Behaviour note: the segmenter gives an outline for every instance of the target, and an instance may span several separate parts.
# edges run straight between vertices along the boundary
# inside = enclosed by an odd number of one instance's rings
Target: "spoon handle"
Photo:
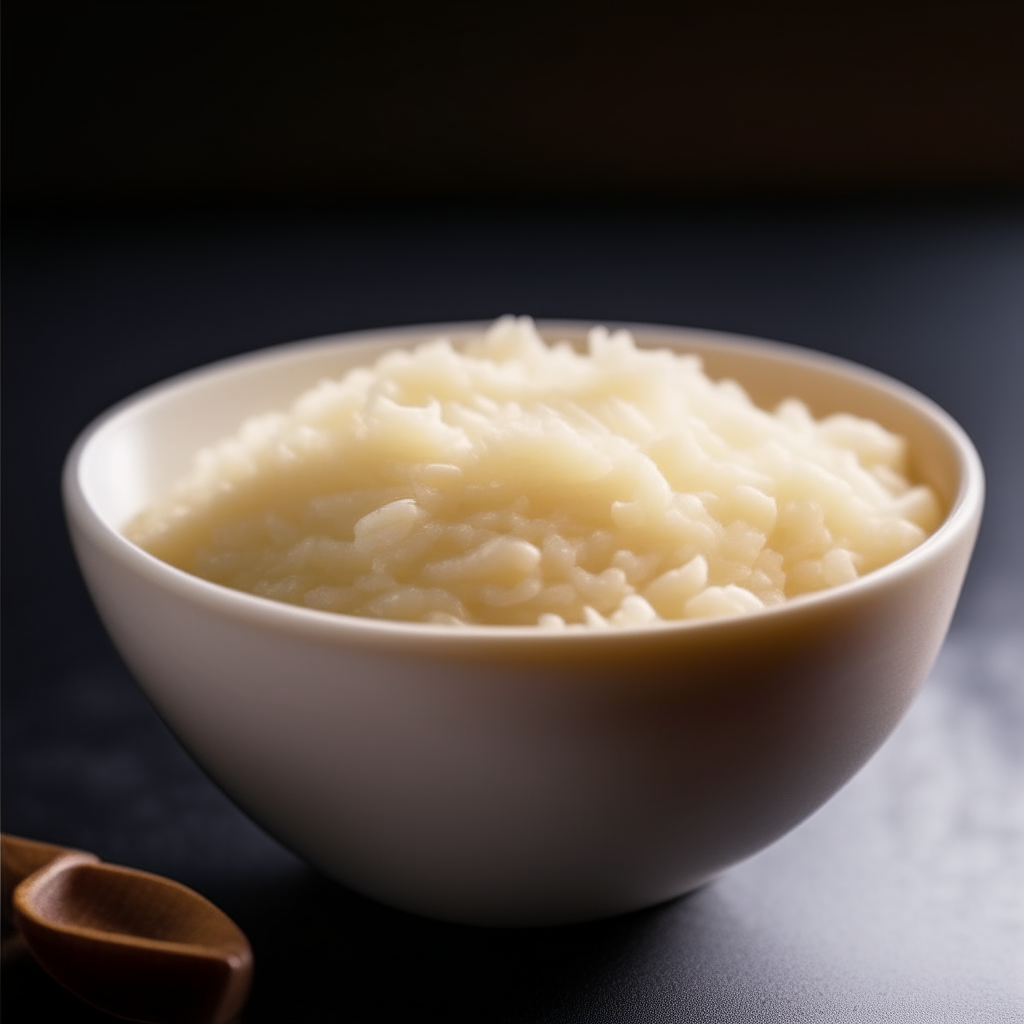
[[[98,861],[98,857],[83,851],[14,836],[3,833],[0,837],[0,883],[2,883],[2,905],[4,917],[9,920],[11,916],[11,902],[13,890],[27,877],[59,857],[69,854],[76,854],[80,860],[87,858]]]

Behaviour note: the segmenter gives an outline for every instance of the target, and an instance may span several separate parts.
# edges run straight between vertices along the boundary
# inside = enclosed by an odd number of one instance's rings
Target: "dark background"
[[[1024,486],[1020,389],[1024,364],[1024,12],[1020,4],[694,3],[673,11],[638,4],[612,12],[580,5],[300,5],[60,4],[8,2],[3,7],[3,829],[94,850],[105,859],[168,874],[198,888],[235,916],[255,944],[258,979],[245,1021],[375,1019],[436,1013],[445,1019],[531,1021],[764,1020],[1014,1021],[1024,1015],[1024,642]],[[112,402],[167,375],[234,353],[306,336],[389,324],[493,317],[502,313],[685,324],[751,333],[841,354],[902,378],[946,406],[976,440],[989,476],[987,518],[950,639],[917,705],[876,759],[828,807],[772,848],[690,897],[615,921],[551,931],[500,932],[442,926],[382,908],[318,877],[240,814],[188,759],[134,687],[96,620],[67,544],[57,490],[61,462],[76,433]],[[3,1010],[10,1021],[108,1019],[73,1002],[15,950],[3,958]]]
[[[839,192],[1009,190],[1024,186],[1024,137],[1021,121],[1023,9],[1016,3],[779,3],[736,0],[669,5],[405,3],[349,4],[186,5],[168,2],[59,4],[18,0],[4,4],[5,189],[8,199],[37,202],[303,199],[333,203],[368,196],[555,194],[560,196],[833,195]]]

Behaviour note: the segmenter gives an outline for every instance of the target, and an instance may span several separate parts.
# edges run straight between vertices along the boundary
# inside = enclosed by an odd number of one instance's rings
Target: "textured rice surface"
[[[934,492],[907,480],[904,441],[873,422],[840,413],[816,422],[799,399],[787,399],[772,413],[756,408],[737,383],[707,379],[696,356],[636,348],[629,333],[592,329],[585,355],[565,343],[547,346],[529,318],[504,318],[459,352],[444,338],[383,356],[374,367],[353,370],[340,380],[322,382],[297,399],[289,413],[268,413],[245,422],[238,434],[198,453],[191,473],[128,527],[128,536],[160,558],[211,581],[310,608],[371,617],[449,624],[513,624],[549,628],[638,626],[673,619],[744,614],[853,579],[912,550],[937,526],[943,514]]]

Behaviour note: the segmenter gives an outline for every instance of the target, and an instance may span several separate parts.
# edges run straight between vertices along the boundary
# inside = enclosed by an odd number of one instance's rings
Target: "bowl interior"
[[[248,416],[287,408],[298,395],[324,377],[338,377],[352,367],[369,364],[386,349],[413,345],[444,333],[457,343],[478,333],[485,324],[459,324],[395,329],[287,345],[220,363],[182,376],[131,399],[97,425],[82,449],[79,480],[88,503],[111,528],[118,530],[188,470],[196,450],[232,433]],[[785,345],[708,332],[641,326],[631,328],[639,344],[698,353],[712,378],[730,377],[741,383],[758,405],[770,408],[786,397],[802,398],[817,418],[840,410],[873,419],[908,439],[912,476],[935,487],[948,513],[962,497],[969,443],[951,418],[916,392],[884,376],[835,358]],[[582,345],[589,325],[543,320],[538,326],[549,341],[565,339]]]

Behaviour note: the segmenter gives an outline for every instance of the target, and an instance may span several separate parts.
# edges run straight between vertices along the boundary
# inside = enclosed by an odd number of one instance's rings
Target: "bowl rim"
[[[81,431],[67,454],[62,471],[62,495],[68,524],[79,529],[116,562],[164,590],[232,620],[249,622],[265,629],[333,641],[343,640],[423,650],[454,645],[467,651],[510,639],[518,646],[602,646],[635,638],[717,633],[797,617],[871,594],[918,569],[978,525],[984,500],[985,484],[982,462],[972,441],[957,421],[938,404],[907,384],[852,360],[784,342],[718,330],[628,321],[541,318],[535,322],[542,336],[564,331],[577,333],[601,324],[610,330],[625,329],[643,337],[641,347],[677,346],[684,337],[739,354],[751,352],[846,376],[888,394],[939,429],[954,448],[960,468],[959,488],[940,526],[912,551],[848,583],[791,598],[781,604],[743,615],[670,621],[607,629],[548,630],[533,626],[476,625],[453,626],[369,618],[291,605],[214,583],[163,562],[126,538],[89,500],[83,481],[84,462],[91,449],[124,419],[138,413],[140,408],[199,383],[264,363],[282,362],[318,350],[363,343],[399,348],[446,335],[484,331],[494,320],[455,321],[393,326],[330,334],[268,346],[208,363],[172,376],[129,395],[96,417]]]

